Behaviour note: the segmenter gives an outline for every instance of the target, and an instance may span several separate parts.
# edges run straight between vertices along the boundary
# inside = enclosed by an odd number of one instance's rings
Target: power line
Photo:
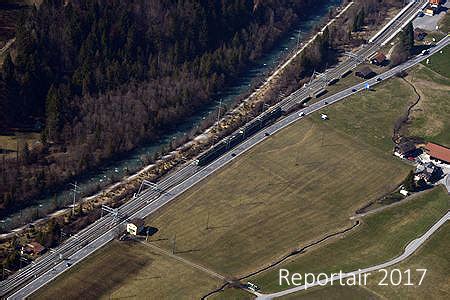
[[[77,193],[81,193],[80,192],[78,189],[79,185],[78,187],[76,180],[75,183],[70,183],[71,186],[72,184],[73,189],[71,190],[73,194],[73,200],[72,211],[72,215],[76,214],[75,213],[76,196]]]

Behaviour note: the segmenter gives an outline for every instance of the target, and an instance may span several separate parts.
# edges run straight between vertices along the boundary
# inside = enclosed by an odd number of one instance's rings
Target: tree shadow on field
[[[146,235],[148,234],[148,236],[152,236],[158,232],[160,230],[157,228],[149,226],[145,226],[142,231],[142,233]]]
[[[178,250],[174,251],[174,254],[183,254],[187,253],[198,252],[202,250],[200,249],[189,249],[187,250]]]

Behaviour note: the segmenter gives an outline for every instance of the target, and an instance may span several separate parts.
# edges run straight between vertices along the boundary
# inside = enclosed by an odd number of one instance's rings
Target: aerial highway
[[[399,72],[413,66],[449,44],[448,36],[432,49],[429,54],[424,56],[418,56],[403,64],[377,77],[333,95],[322,101],[314,103],[298,112],[291,114],[264,130],[257,133],[234,148],[232,152],[226,153],[208,165],[202,167],[190,162],[181,167],[158,182],[157,189],[150,188],[138,195],[128,202],[117,209],[117,214],[107,214],[77,234],[71,237],[60,246],[14,274],[6,280],[2,281],[0,287],[1,295],[13,299],[20,299],[26,297],[64,272],[115,238],[124,226],[127,220],[136,217],[145,217],[154,212],[200,181],[248,150],[266,139],[272,134],[299,120],[305,116],[366,88],[367,84],[374,85],[393,76]]]
[[[431,49],[429,55],[420,55],[376,77],[354,86],[289,115],[267,128],[244,141],[231,151],[225,154],[204,167],[199,167],[192,161],[172,174],[168,175],[158,184],[159,188],[155,190],[151,188],[145,191],[119,208],[119,214],[116,219],[110,214],[103,217],[95,223],[71,238],[56,249],[15,274],[2,283],[2,293],[6,294],[11,291],[11,287],[20,287],[16,292],[10,295],[8,299],[20,299],[29,295],[52,280],[65,271],[69,269],[95,251],[117,237],[117,227],[124,226],[127,218],[145,217],[153,213],[188,189],[261,142],[265,140],[275,133],[311,114],[362,90],[366,89],[367,85],[373,86],[417,64],[450,44],[450,37],[447,36]]]
[[[422,1],[412,1],[371,39],[368,44],[364,44],[355,53],[347,53],[348,58],[337,66],[331,69],[327,70],[323,73],[316,76],[314,80],[294,92],[279,103],[277,105],[281,106],[284,111],[288,111],[297,104],[299,104],[309,97],[313,97],[321,92],[332,82],[341,78],[357,67],[358,65],[372,57],[379,49],[387,43],[403,28],[416,17],[419,12],[427,5],[428,1],[420,0]]]
[[[306,285],[302,285],[279,292],[270,294],[264,294],[256,292],[250,291],[252,293],[256,295],[258,299],[271,299],[281,297],[286,295],[304,290],[320,285],[324,285],[350,277],[357,276],[361,274],[373,272],[378,270],[387,268],[396,264],[406,259],[414,253],[428,238],[450,219],[450,212],[448,212],[442,217],[420,237],[411,241],[405,248],[402,254],[390,260],[380,264],[362,269],[357,270],[340,275],[336,275],[331,277],[327,279],[317,281],[311,284]]]

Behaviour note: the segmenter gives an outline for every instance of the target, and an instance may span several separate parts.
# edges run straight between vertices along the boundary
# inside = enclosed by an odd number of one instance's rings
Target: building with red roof
[[[441,0],[429,0],[429,4],[431,5],[438,6],[442,3]]]
[[[450,149],[440,145],[433,143],[427,143],[425,146],[425,150],[430,156],[430,157],[441,161],[445,163],[449,163],[450,165]]]
[[[39,255],[45,252],[46,248],[42,245],[39,243],[34,241],[34,242],[29,243],[26,248],[26,252],[31,253],[35,255]]]

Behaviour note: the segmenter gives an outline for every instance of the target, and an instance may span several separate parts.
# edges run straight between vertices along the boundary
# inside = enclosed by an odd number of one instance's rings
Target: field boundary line
[[[258,274],[266,271],[280,264],[289,259],[298,255],[304,254],[308,249],[326,242],[330,239],[334,238],[338,236],[344,235],[357,227],[363,223],[359,220],[356,220],[352,225],[341,230],[336,232],[327,234],[321,238],[315,241],[313,241],[302,247],[294,249],[290,252],[282,256],[278,259],[265,266],[261,267],[260,269],[246,275],[241,276],[236,280],[240,281],[249,278]],[[206,299],[210,296],[214,294],[223,290],[230,283],[226,283],[219,288],[215,290],[210,292],[200,299]],[[242,290],[248,291],[246,288]]]
[[[213,271],[205,267],[198,264],[192,262],[182,257],[176,255],[168,251],[150,243],[140,240],[136,239],[132,239],[165,255],[170,257],[189,266],[201,271],[221,280],[227,281],[226,280],[225,276],[224,276]]]
[[[352,220],[365,217],[369,215],[377,213],[386,209],[398,206],[407,202],[409,202],[420,196],[433,190],[435,189],[433,188],[425,190],[417,192],[416,192],[399,201],[376,208],[373,209],[363,213],[357,213],[349,218]]]

